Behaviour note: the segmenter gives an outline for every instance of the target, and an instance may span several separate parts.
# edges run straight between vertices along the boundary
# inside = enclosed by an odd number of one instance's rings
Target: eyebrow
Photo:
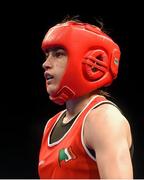
[[[56,51],[60,49],[65,51],[65,49],[61,46],[53,46],[55,47],[50,47],[46,48],[45,52]]]

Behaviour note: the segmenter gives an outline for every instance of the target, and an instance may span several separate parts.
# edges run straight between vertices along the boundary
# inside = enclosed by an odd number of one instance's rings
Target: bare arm
[[[131,134],[129,125],[127,121],[124,117],[116,108],[111,105],[105,104],[98,108],[93,110],[88,116],[85,124],[84,135],[85,143],[91,148],[95,150],[96,156],[96,160],[101,178],[105,179],[108,178],[116,178],[121,179],[119,178],[132,179],[133,177],[133,173],[131,159],[129,150],[131,143]]]

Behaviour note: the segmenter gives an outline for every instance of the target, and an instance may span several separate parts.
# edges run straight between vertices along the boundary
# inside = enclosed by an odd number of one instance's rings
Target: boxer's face
[[[53,95],[51,94],[55,93],[59,86],[61,80],[64,74],[66,68],[67,62],[68,56],[67,58],[67,53],[63,48],[59,47],[54,47],[50,48],[45,51],[46,57],[46,59],[42,66],[44,69],[44,74],[46,81],[46,88],[49,95]]]

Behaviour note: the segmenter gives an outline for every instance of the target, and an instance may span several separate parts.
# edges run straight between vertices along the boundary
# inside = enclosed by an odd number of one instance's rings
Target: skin
[[[98,107],[98,108],[94,110],[88,115],[87,120],[85,124],[84,135],[84,139],[87,146],[95,150],[96,156],[96,160],[98,165],[100,176],[100,177],[104,179],[107,178],[115,178],[122,179],[120,178],[131,179],[133,178],[133,172],[131,159],[129,150],[131,146],[132,142],[130,127],[128,122],[125,117],[121,114],[117,108],[113,106],[108,104],[105,104]]]
[[[48,49],[45,51],[46,59],[42,66],[44,70],[44,75],[46,79],[46,88],[49,95],[51,95],[56,92],[56,91],[65,71],[67,63],[67,54],[65,50],[61,48],[56,47]],[[47,79],[47,75],[53,76],[52,77],[52,79]]]
[[[133,179],[133,174],[132,163],[131,161],[129,148],[131,147],[132,141],[131,132],[129,124],[127,120],[120,112],[117,108],[112,105],[108,104],[104,104],[90,112],[86,119],[84,127],[84,141],[86,146],[94,150],[96,154],[96,160],[101,178],[106,179],[110,179],[112,178],[119,179],[123,178],[128,179]],[[56,91],[63,76],[66,68],[68,58],[65,49],[49,49],[46,53],[46,60],[43,64],[43,69],[44,67],[45,72],[50,74],[54,77],[50,80],[46,80],[46,85],[47,91],[49,95],[53,94]],[[66,101],[66,108],[67,110],[65,120],[64,118],[64,123],[68,123],[71,118],[81,111],[96,94],[91,93],[82,97],[72,100]]]

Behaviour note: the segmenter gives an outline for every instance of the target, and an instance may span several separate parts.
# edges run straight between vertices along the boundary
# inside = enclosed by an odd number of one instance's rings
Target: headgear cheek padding
[[[76,98],[84,95],[91,92],[96,89],[106,86],[110,85],[117,76],[120,57],[120,50],[117,44],[107,35],[101,31],[98,27],[85,23],[79,23],[72,21],[68,21],[68,22],[56,25],[49,30],[46,35],[42,43],[42,48],[45,52],[45,50],[51,47],[58,46],[63,47],[67,51],[68,57],[68,61],[66,69],[63,77],[56,92],[50,95],[50,99],[59,104],[64,104],[68,100]]]

